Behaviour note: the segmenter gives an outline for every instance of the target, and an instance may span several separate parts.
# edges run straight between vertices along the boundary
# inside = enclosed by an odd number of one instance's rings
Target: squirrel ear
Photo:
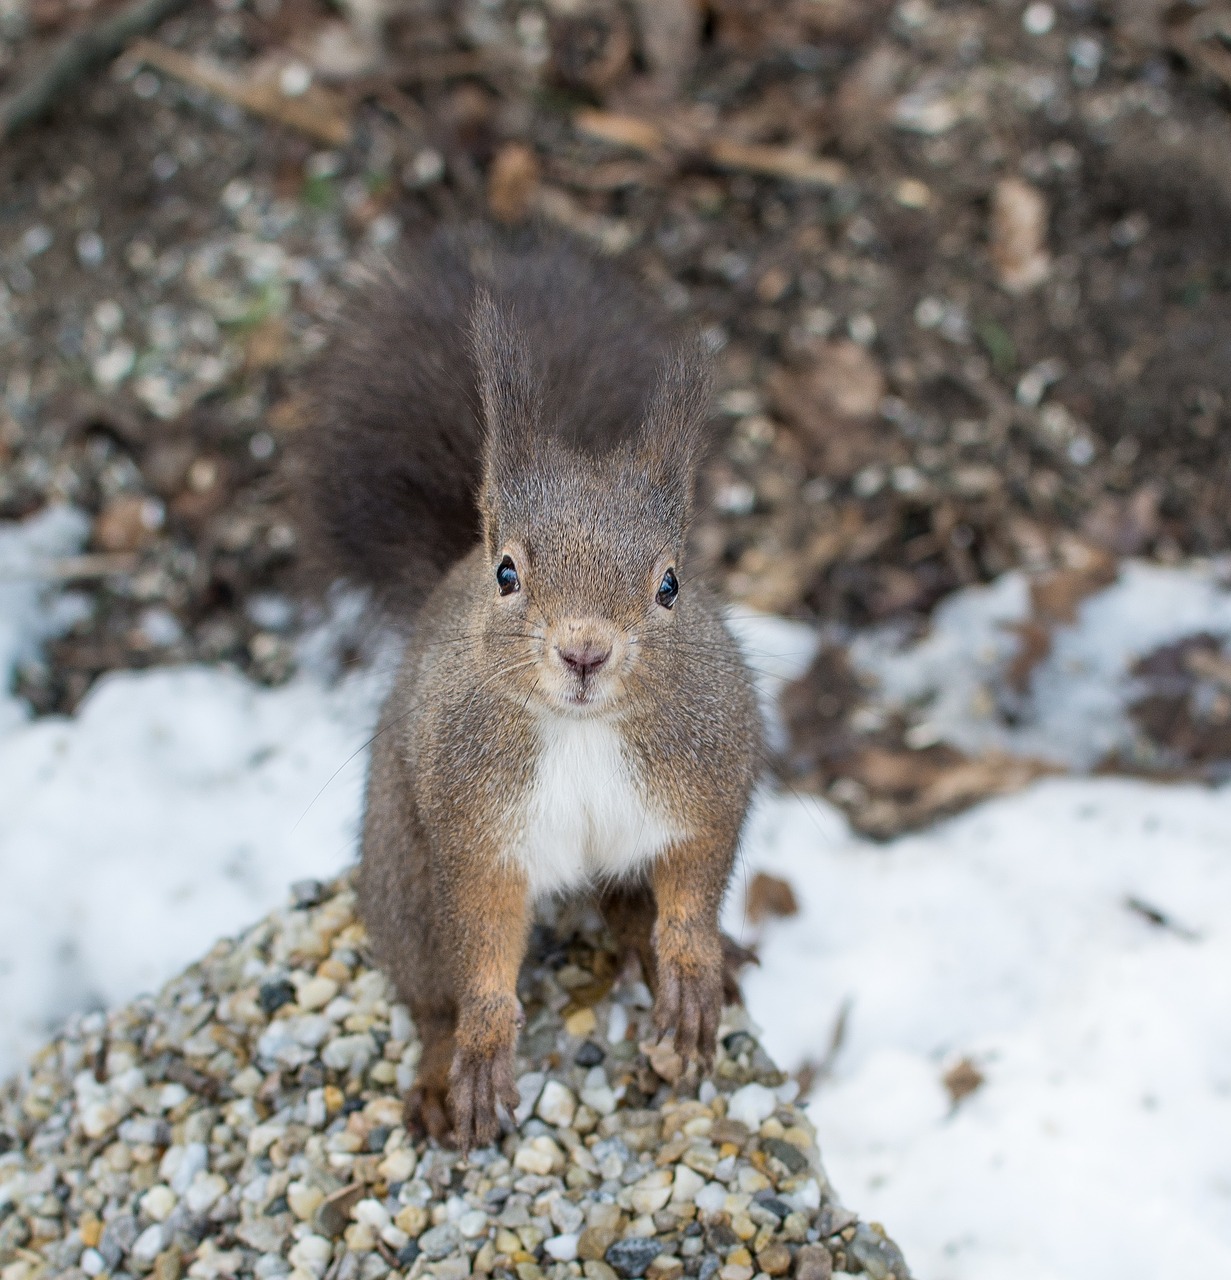
[[[649,402],[637,449],[637,457],[656,487],[679,506],[685,519],[690,512],[696,475],[710,444],[707,419],[713,384],[712,358],[698,337],[678,347],[662,368],[657,386]]]
[[[509,313],[498,306],[487,288],[477,289],[470,313],[470,341],[477,377],[485,429],[485,445],[480,505],[486,532],[490,533],[499,488],[532,446],[535,425],[542,416],[542,389],[534,373],[526,342]]]

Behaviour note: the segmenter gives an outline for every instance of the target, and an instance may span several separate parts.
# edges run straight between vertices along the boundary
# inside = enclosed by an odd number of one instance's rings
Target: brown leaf
[[[164,505],[156,499],[141,495],[124,495],[114,499],[104,508],[95,522],[93,537],[94,545],[103,551],[113,553],[134,551],[150,543],[156,536],[164,521]]]
[[[1074,623],[1081,603],[1087,598],[1115,582],[1118,576],[1118,566],[1113,556],[1103,550],[1086,546],[1083,550],[1083,562],[1080,566],[1057,570],[1034,577],[1030,584],[1032,617],[1008,628],[1019,636],[1021,644],[1006,673],[1008,684],[1019,693],[1026,693],[1033,671],[1050,655],[1055,627]]]
[[[1033,612],[1040,620],[1053,625],[1068,625],[1075,622],[1079,606],[1085,599],[1115,582],[1118,576],[1118,568],[1113,557],[1105,553],[1096,553],[1083,567],[1063,569],[1038,576],[1031,581],[1030,590]]]
[[[534,151],[524,144],[514,142],[503,145],[494,158],[488,182],[488,204],[493,216],[505,223],[522,222],[530,212],[539,180],[540,166]]]
[[[1012,294],[1023,293],[1039,285],[1049,274],[1050,262],[1046,247],[1048,212],[1046,198],[1038,189],[1019,179],[1007,178],[998,182],[992,197],[990,232],[990,249],[1000,285]]]
[[[746,913],[752,923],[759,923],[769,917],[784,918],[797,915],[799,908],[793,889],[786,880],[758,871],[749,885],[746,898]]]
[[[969,1057],[964,1057],[943,1075],[942,1080],[955,1106],[966,1097],[973,1093],[985,1083],[985,1076]]]
[[[906,61],[896,47],[886,43],[876,45],[849,69],[839,83],[833,106],[834,117],[841,145],[848,153],[857,154],[865,150],[885,126]]]
[[[993,796],[1020,790],[1039,777],[1057,772],[1056,767],[1040,760],[1012,756],[990,751],[977,759],[964,760],[943,771],[925,788],[916,805],[922,815],[933,816]]]

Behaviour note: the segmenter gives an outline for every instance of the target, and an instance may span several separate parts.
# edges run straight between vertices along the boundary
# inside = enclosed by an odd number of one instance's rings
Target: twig
[[[298,130],[331,146],[344,145],[351,137],[351,126],[346,114],[345,99],[320,85],[311,84],[303,94],[288,97],[272,80],[248,81],[214,64],[146,39],[134,43],[126,55],[182,81],[211,93],[254,114]]]
[[[188,0],[137,0],[96,23],[69,34],[55,44],[48,55],[14,92],[0,99],[0,141],[7,139],[22,127],[44,115],[65,92],[87,73],[120,53],[130,40],[150,30],[187,4]]]
[[[762,145],[744,144],[722,139],[712,142],[707,150],[708,157],[719,167],[797,182],[804,185],[831,187],[840,186],[848,177],[847,167],[841,162],[831,159],[813,156],[799,150]]]
[[[719,138],[703,143],[699,148],[699,153],[720,168],[778,178],[806,185],[829,187],[838,186],[848,179],[848,168],[840,161],[812,155],[798,149],[745,143]],[[576,112],[574,123],[579,131],[593,138],[653,156],[661,156],[669,150],[666,132],[653,123],[636,117],[589,109]]]
[[[38,562],[23,570],[7,571],[0,569],[0,582],[29,581],[73,581],[127,575],[136,569],[138,562],[137,557],[128,553],[91,553]]]

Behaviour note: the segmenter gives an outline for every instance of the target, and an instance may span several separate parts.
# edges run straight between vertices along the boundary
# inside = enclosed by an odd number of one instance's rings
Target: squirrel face
[[[684,531],[649,489],[633,455],[623,450],[609,459],[583,461],[561,449],[537,460],[533,485],[526,476],[518,494],[527,501],[503,502],[497,495],[491,512],[490,591],[482,617],[483,638],[497,665],[503,667],[506,694],[519,702],[568,714],[586,716],[616,711],[655,660],[682,610],[679,560]]]
[[[532,362],[511,318],[500,314],[489,297],[480,294],[471,320],[487,434],[480,508],[491,575],[477,624],[505,694],[524,704],[582,716],[614,712],[662,657],[681,614],[687,613],[687,590],[681,587],[681,558],[692,502],[708,386],[708,365],[694,352],[681,353],[661,374],[658,390],[625,439],[603,454],[582,453],[551,431]]]

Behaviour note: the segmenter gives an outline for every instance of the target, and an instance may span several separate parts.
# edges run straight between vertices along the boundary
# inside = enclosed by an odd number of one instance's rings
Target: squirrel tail
[[[639,430],[666,358],[680,338],[675,326],[627,279],[569,240],[532,232],[517,236],[471,228],[433,234],[389,264],[349,304],[309,385],[309,422],[302,440],[297,488],[308,566],[318,582],[341,577],[370,589],[390,614],[408,616],[448,568],[475,545],[480,535],[478,500],[485,440],[479,372],[470,335],[473,306],[480,293],[488,293],[515,324],[540,380],[544,428],[584,450],[604,451]]]

